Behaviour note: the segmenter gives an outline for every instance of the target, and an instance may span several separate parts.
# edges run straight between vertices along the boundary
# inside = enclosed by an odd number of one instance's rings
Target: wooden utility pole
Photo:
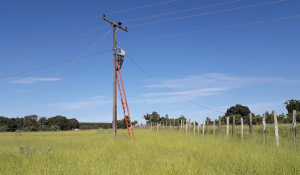
[[[116,80],[117,76],[116,71],[116,53],[117,47],[116,36],[117,28],[121,29],[127,32],[128,32],[127,27],[124,28],[120,26],[123,24],[120,22],[117,23],[109,20],[103,14],[103,20],[104,20],[108,22],[112,25],[113,29],[113,119],[112,123],[113,131],[113,137],[116,137],[117,131],[117,95]]]

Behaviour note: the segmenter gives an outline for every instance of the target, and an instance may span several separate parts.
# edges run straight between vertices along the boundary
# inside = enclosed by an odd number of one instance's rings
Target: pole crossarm
[[[117,23],[110,20],[105,17],[105,13],[103,16],[103,20],[104,20],[112,24],[112,25],[117,27],[127,32],[128,32],[127,27],[123,28],[121,25],[123,24],[120,22]]]

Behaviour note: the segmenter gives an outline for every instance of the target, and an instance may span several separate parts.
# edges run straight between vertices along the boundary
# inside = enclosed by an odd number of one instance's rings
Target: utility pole
[[[114,139],[116,137],[117,129],[117,96],[116,81],[117,77],[116,70],[116,53],[117,47],[116,36],[117,28],[121,29],[127,32],[128,32],[127,27],[124,28],[120,26],[123,24],[120,22],[117,23],[109,20],[103,14],[103,20],[107,21],[108,22],[112,25],[113,29],[113,122],[112,120],[113,135]]]

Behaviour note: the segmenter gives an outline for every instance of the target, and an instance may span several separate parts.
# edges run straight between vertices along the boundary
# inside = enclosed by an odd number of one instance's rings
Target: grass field
[[[300,174],[300,142],[294,143],[290,138],[280,138],[280,145],[278,148],[274,142],[274,137],[267,136],[265,142],[261,135],[255,135],[241,139],[239,137],[207,135],[204,136],[190,133],[186,134],[180,131],[160,131],[144,129],[135,129],[136,142],[128,140],[127,130],[118,130],[118,136],[117,140],[112,140],[112,134],[108,131],[98,131],[94,130],[82,131],[48,132],[24,132],[19,135],[12,133],[0,133],[0,174],[6,175],[11,174],[125,174],[239,174]]]

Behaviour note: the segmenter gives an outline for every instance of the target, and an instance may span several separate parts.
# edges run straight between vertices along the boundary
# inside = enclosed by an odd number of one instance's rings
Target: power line
[[[11,74],[4,76],[0,77],[0,80],[3,79],[10,77],[12,77],[18,75],[23,74],[34,71],[46,68],[55,66],[65,63],[72,61],[74,61],[76,59],[80,59],[89,57],[97,55],[111,51],[112,50],[106,50],[108,51],[97,52],[99,53],[92,54],[85,56],[80,57],[73,59],[66,60],[61,62],[55,63],[40,67],[24,71],[13,74]]]
[[[273,19],[261,21],[252,22],[248,23],[239,24],[235,25],[231,25],[222,27],[207,29],[195,31],[183,33],[176,34],[163,36],[148,38],[139,40],[127,41],[123,43],[126,43],[139,42],[149,40],[165,38],[177,36],[191,34],[202,32],[217,30],[229,28],[244,26],[257,24],[262,23],[275,21],[286,20],[286,19],[299,18],[300,16],[300,15],[296,15],[298,16],[294,16],[279,18]]]
[[[110,26],[104,26],[106,27],[102,27],[88,32],[72,37],[67,39],[61,40],[55,43],[49,44],[43,47],[41,47],[37,49],[32,50],[28,52],[15,56],[5,59],[1,60],[0,63],[9,61],[10,60],[14,59],[21,56],[27,55],[36,51],[41,50],[45,48],[46,48],[57,45],[66,41],[68,41],[82,36],[93,33],[100,30],[105,28]]]
[[[135,64],[133,64],[135,68],[135,69],[143,83],[146,88],[147,91],[151,98],[151,99],[153,102],[158,112],[160,113],[160,112],[159,108],[158,108],[156,103],[151,94],[146,84],[142,78],[142,77],[137,68]],[[127,48],[122,39],[119,33],[118,32],[119,39],[120,37],[121,42],[124,46],[127,51]],[[127,53],[128,55],[128,52]]]
[[[80,55],[78,54],[74,54],[72,55],[71,55],[64,57],[49,61],[39,64],[31,66],[21,69],[19,69],[15,71],[10,72],[0,75],[0,77],[9,76],[7,75],[15,74],[19,72],[26,71],[28,69],[35,68],[35,67],[44,65],[55,62],[63,60],[69,58]],[[92,51],[98,50],[97,51],[101,48],[105,47],[107,46],[103,46],[97,49],[90,50],[89,52]],[[91,57],[93,55],[92,53]]]
[[[38,56],[45,55],[56,51],[59,50],[67,48],[75,44],[77,44],[93,39],[103,36],[105,34],[100,34],[102,35],[98,35],[87,39],[82,40],[78,42],[72,43],[73,44],[66,45],[62,47],[57,48],[49,51],[34,55],[35,56],[28,57],[14,62],[1,66],[0,65],[0,69],[5,67],[13,65],[27,60],[34,58]]]
[[[173,14],[189,11],[205,8],[221,5],[233,3],[237,2],[241,2],[243,0],[234,0],[236,1],[232,1],[223,3],[214,4],[205,6],[202,6],[194,8],[188,9],[177,11],[166,13],[150,16],[138,18],[126,20],[121,22],[129,22],[139,20],[152,18],[162,16]]]
[[[275,1],[264,3],[257,4],[246,6],[235,8],[228,9],[216,11],[212,12],[204,13],[193,15],[170,19],[157,21],[145,23],[134,25],[128,26],[131,27],[136,27],[140,26],[153,24],[160,23],[164,22],[177,20],[189,18],[193,17],[206,15],[218,13],[222,12],[235,10],[249,8],[259,6],[271,4],[276,3],[287,1],[288,0],[278,0],[280,1]]]
[[[53,77],[51,78],[56,78],[61,74],[70,66],[75,62],[87,52],[93,47],[100,41],[108,34],[113,30],[110,30],[98,40],[79,56],[70,63],[59,72]],[[41,87],[40,85],[40,88],[36,91],[35,92],[32,96],[31,96],[18,105],[18,106],[22,106],[23,105],[27,102],[35,95],[43,89],[49,82],[44,83]],[[7,116],[13,112],[13,110],[9,112],[8,115],[5,116]]]
[[[128,57],[128,53],[126,56],[130,59],[132,63],[136,66],[142,71],[155,82],[168,90],[175,95],[183,99],[191,102],[205,109],[216,112],[224,114],[224,112],[223,112],[209,108],[202,105],[194,101],[180,95],[175,92],[155,79],[149,74],[133,61],[129,55]],[[120,35],[119,36],[121,39]],[[124,42],[122,42],[123,43],[124,45]],[[120,40],[122,41],[122,39]]]
[[[72,28],[86,23],[96,19],[102,17],[102,15],[99,15],[86,20],[80,22],[69,26],[55,31],[41,36],[31,40],[21,43],[11,47],[9,47],[5,49],[0,51],[0,53],[2,53],[9,50],[14,49],[27,44],[31,43],[40,39],[48,37],[55,34]],[[128,11],[140,9],[155,6],[170,3],[175,2],[180,0],[171,0],[173,1],[169,1],[155,4],[143,6],[129,9],[118,11],[107,13],[108,14],[114,14]]]
[[[105,13],[108,14],[114,14],[124,12],[135,10],[144,8],[151,7],[164,4],[175,2],[180,1],[178,0],[171,0],[173,1],[169,1],[155,4],[143,6],[129,9],[117,11],[115,12]]]

